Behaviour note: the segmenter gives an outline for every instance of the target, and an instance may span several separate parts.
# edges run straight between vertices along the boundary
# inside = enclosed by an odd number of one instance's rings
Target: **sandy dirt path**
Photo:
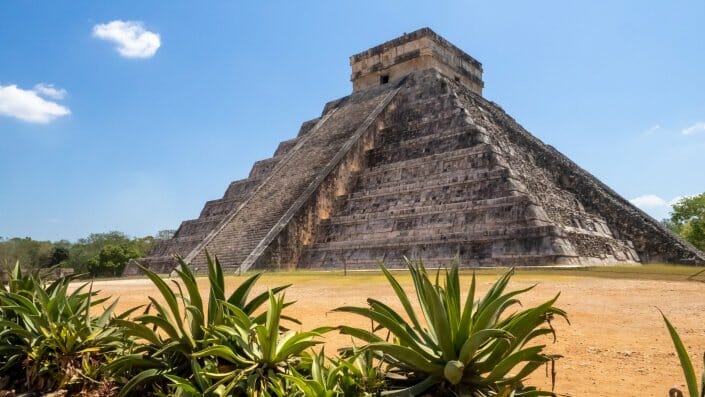
[[[557,320],[554,325],[558,333],[558,343],[548,345],[548,352],[565,356],[557,364],[557,381],[555,390],[559,395],[582,396],[666,396],[669,388],[677,384],[684,390],[684,380],[666,328],[656,307],[664,311],[680,333],[698,371],[702,370],[702,354],[705,350],[705,283],[643,280],[624,280],[528,273],[515,276],[511,284],[512,289],[539,283],[535,290],[523,296],[522,302],[527,305],[540,303],[561,292],[557,305],[568,312],[571,325]],[[393,291],[379,274],[355,274],[346,276],[308,273],[274,273],[265,275],[257,286],[257,291],[284,284],[293,283],[286,293],[287,299],[298,301],[287,312],[303,322],[301,330],[324,325],[350,324],[365,327],[369,322],[352,315],[329,312],[334,308],[345,305],[364,305],[366,297],[374,297],[400,310]],[[146,279],[114,281],[97,281],[94,288],[121,299],[119,307],[123,309],[146,302],[148,295],[157,297],[157,291]],[[330,333],[326,339],[327,352],[350,343],[349,337]],[[526,383],[550,388],[550,381],[541,370]],[[488,289],[497,276],[479,276],[478,281],[481,294]],[[227,277],[228,292],[244,279],[237,277]],[[411,281],[400,273],[400,279],[407,290],[411,293]],[[206,279],[198,279],[203,291],[207,288]],[[463,276],[462,282],[469,287],[469,276]]]

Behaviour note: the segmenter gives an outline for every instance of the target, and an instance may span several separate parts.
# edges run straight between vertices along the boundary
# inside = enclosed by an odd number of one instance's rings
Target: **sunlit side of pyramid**
[[[327,103],[320,117],[303,123],[297,137],[280,143],[272,158],[256,162],[248,178],[230,183],[223,197],[206,203],[198,219],[184,221],[172,239],[155,245],[146,263],[157,271],[167,271],[175,265],[173,255],[182,255],[196,267],[204,268],[205,250],[219,257],[227,270],[314,268],[372,268],[381,259],[389,266],[401,266],[403,257],[422,258],[428,266],[446,265],[457,255],[463,266],[581,265],[658,262],[705,264],[705,255],[679,238],[553,148],[531,135],[495,104],[482,98],[482,64],[425,27],[351,57],[353,94]]]

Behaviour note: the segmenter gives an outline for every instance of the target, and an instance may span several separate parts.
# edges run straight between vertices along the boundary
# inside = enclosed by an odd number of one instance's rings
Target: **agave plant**
[[[37,271],[24,275],[18,262],[9,273],[9,281],[0,288],[0,375],[13,380],[17,389],[31,391],[51,391],[63,388],[81,389],[96,383],[100,374],[98,368],[105,361],[105,357],[117,348],[120,342],[115,330],[109,324],[117,300],[103,310],[100,316],[92,316],[91,309],[107,301],[109,298],[94,299],[98,292],[92,291],[88,282],[69,292],[69,286],[76,276],[64,276],[50,283]]]
[[[328,360],[325,355],[323,348],[320,352],[311,356],[310,373],[310,379],[294,369],[291,374],[282,375],[298,390],[298,394],[304,397],[328,397],[345,396],[341,386],[341,378],[346,375],[343,372],[346,368],[340,365],[326,365]],[[355,380],[351,378],[345,382],[350,382]]]
[[[375,357],[375,353],[371,350],[359,349],[353,346],[352,348],[342,349],[340,351],[341,357],[330,358],[334,367],[340,367],[340,377],[338,381],[344,396],[375,395],[386,386],[384,375],[380,367],[380,363]]]
[[[701,375],[700,390],[698,387],[697,375],[683,343],[679,335],[676,330],[664,314],[661,313],[667,327],[677,353],[685,377],[689,395],[691,397],[705,397],[705,369]],[[676,388],[672,388],[670,395],[682,396],[682,392]],[[705,366],[705,355],[703,359]]]
[[[347,357],[326,357],[323,348],[319,353],[311,356],[308,371],[311,375],[305,376],[294,370],[292,375],[284,375],[286,379],[298,389],[297,395],[301,395],[305,397],[330,397],[334,396],[347,397],[365,396],[378,394],[383,387],[384,383],[381,372],[374,362],[374,352],[354,349],[342,353]]]
[[[457,260],[445,274],[445,282],[440,284],[440,269],[433,283],[422,263],[406,261],[412,278],[421,314],[417,313],[398,280],[381,264],[381,269],[394,290],[408,320],[387,305],[375,299],[367,299],[368,307],[342,307],[335,310],[361,315],[378,324],[372,331],[345,326],[339,326],[341,332],[366,341],[364,349],[377,352],[390,371],[406,379],[402,387],[385,393],[387,395],[417,395],[429,392],[444,395],[451,393],[467,396],[522,395],[527,396],[552,395],[552,393],[522,386],[522,380],[542,365],[553,359],[543,353],[544,346],[531,343],[539,336],[554,333],[549,321],[556,315],[567,319],[565,312],[553,306],[559,295],[538,306],[507,314],[507,310],[520,303],[517,296],[528,291],[534,287],[509,292],[505,291],[514,270],[509,271],[494,284],[483,298],[475,302],[476,280],[474,274],[467,296],[462,303]],[[385,331],[394,337],[391,343],[377,334],[378,329]]]
[[[186,262],[178,257],[179,267],[175,270],[180,282],[174,281],[175,290],[158,275],[145,267],[139,266],[160,292],[163,303],[149,296],[150,303],[144,313],[132,319],[115,319],[114,324],[121,328],[130,347],[125,354],[108,364],[107,370],[126,381],[120,392],[120,396],[132,395],[145,387],[165,391],[171,382],[186,380],[203,389],[211,387],[207,379],[199,376],[206,370],[212,370],[214,362],[206,357],[197,360],[195,354],[208,346],[205,339],[206,331],[224,323],[232,314],[231,309],[250,317],[254,323],[264,322],[265,314],[254,314],[268,300],[269,292],[264,292],[249,300],[250,291],[262,273],[251,275],[226,298],[224,276],[219,261],[207,255],[209,287],[207,305],[199,290],[195,276]],[[274,293],[284,290],[288,285],[272,289]]]
[[[217,371],[205,374],[206,377],[216,381],[206,392],[218,391],[224,395],[236,390],[251,396],[262,396],[274,394],[288,393],[284,375],[293,372],[295,367],[300,363],[303,353],[310,348],[323,342],[318,338],[324,333],[330,331],[332,327],[323,327],[305,332],[298,332],[290,330],[283,332],[280,323],[283,309],[287,306],[283,295],[276,297],[274,291],[269,291],[264,323],[259,323],[237,307],[224,302],[231,316],[225,317],[225,323],[208,329],[208,347],[193,355],[197,358],[215,357],[220,360]]]

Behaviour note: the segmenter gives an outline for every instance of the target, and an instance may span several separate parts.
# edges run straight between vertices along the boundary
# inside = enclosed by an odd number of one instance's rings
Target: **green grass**
[[[544,278],[551,279],[563,277],[593,277],[615,279],[654,280],[671,281],[698,281],[705,282],[705,274],[695,274],[705,270],[704,267],[662,264],[593,266],[585,267],[516,267],[516,278]],[[335,278],[339,280],[348,280],[352,283],[375,282],[385,280],[379,269],[355,270],[348,270],[346,278],[340,278],[345,274],[341,268],[333,270],[305,270],[283,271],[267,271],[265,279],[273,282],[282,281],[300,283],[314,282],[322,278]],[[470,275],[473,271],[478,275],[496,276],[504,274],[509,268],[505,267],[479,268],[465,268],[460,270],[460,275]],[[129,277],[116,277],[96,278],[97,281],[113,281],[145,278],[141,276],[131,276]],[[252,275],[254,271],[239,275],[233,274],[226,274],[226,278],[243,279]],[[406,269],[389,269],[393,272],[404,272]],[[164,278],[168,278],[169,274],[159,274]],[[199,274],[198,279],[206,276]]]
[[[581,267],[519,267],[515,269],[517,279],[555,279],[567,277],[586,277],[616,279],[650,280],[671,281],[698,281],[705,282],[705,272],[694,277],[691,277],[697,273],[705,270],[705,268],[692,266],[661,264],[649,264],[645,265],[625,265]],[[378,269],[362,270],[348,270],[346,278],[341,276],[345,275],[342,270],[337,269],[329,271],[317,270],[307,270],[272,272],[267,272],[263,281],[272,283],[283,282],[299,284],[319,283],[322,278],[336,279],[335,283],[352,284],[376,284],[385,281],[384,275]],[[508,269],[504,267],[494,267],[492,268],[467,268],[459,270],[461,275],[469,275],[474,272],[479,276],[495,276],[504,274]],[[228,274],[228,278],[242,278],[249,274],[245,274],[241,276]],[[394,272],[404,273],[406,269],[389,269]]]
[[[690,277],[705,269],[701,267],[661,264],[646,264],[648,265],[616,266],[607,266],[575,268],[537,269],[518,269],[518,273],[524,273],[533,272],[558,274],[575,276],[620,279],[654,280],[673,281],[689,281]],[[701,274],[694,278],[694,281],[705,281],[705,274]]]

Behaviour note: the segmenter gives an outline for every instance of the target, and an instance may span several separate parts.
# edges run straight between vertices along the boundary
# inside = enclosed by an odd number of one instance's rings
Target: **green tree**
[[[62,264],[64,262],[69,259],[69,249],[64,247],[59,246],[55,246],[50,257],[49,262],[49,266],[53,266]]]
[[[699,249],[705,251],[705,192],[698,195],[683,198],[673,205],[670,219],[665,222],[668,227]]]
[[[76,243],[71,246],[70,252],[69,265],[78,273],[92,273],[89,265],[89,261],[96,257],[104,246],[108,245],[125,246],[130,246],[131,239],[123,233],[115,231],[105,233],[92,233],[87,237],[79,239]]]
[[[103,246],[97,255],[88,261],[88,270],[92,276],[117,276],[121,274],[125,266],[129,260],[140,257],[140,253],[134,247],[128,246],[107,244]]]
[[[48,241],[37,241],[25,236],[25,238],[13,238],[0,241],[0,265],[4,263],[12,265],[18,261],[28,267],[37,268],[48,266],[50,261],[51,255],[54,247],[52,243]]]

